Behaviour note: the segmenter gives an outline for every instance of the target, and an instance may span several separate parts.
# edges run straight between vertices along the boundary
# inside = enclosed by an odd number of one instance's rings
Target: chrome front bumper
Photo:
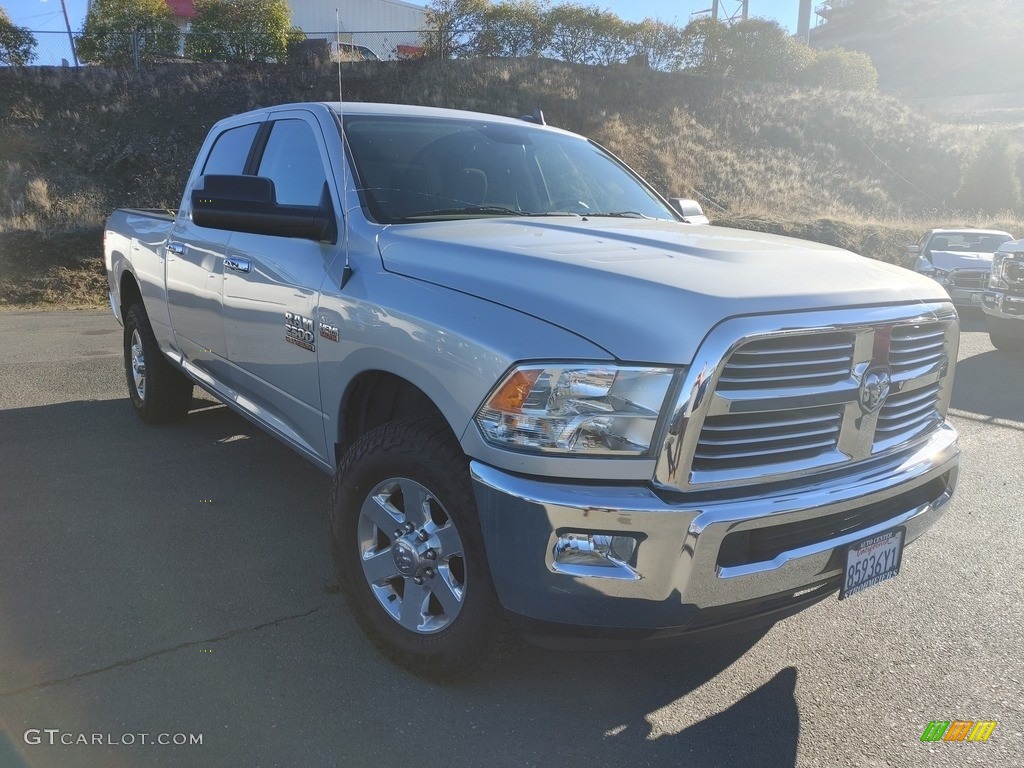
[[[847,545],[896,526],[905,526],[907,543],[917,538],[940,517],[955,487],[959,462],[956,430],[945,424],[912,449],[815,478],[812,485],[791,483],[726,492],[659,495],[648,487],[560,483],[516,476],[473,461],[471,471],[492,578],[503,605],[529,634],[642,638],[687,632],[762,614],[769,621],[831,593],[839,586]],[[567,531],[631,536],[639,541],[629,565],[639,578],[607,578],[558,572],[554,564],[555,543]]]
[[[1024,296],[1021,296],[993,291],[988,291],[984,293],[982,308],[986,315],[1020,322],[1024,325]]]

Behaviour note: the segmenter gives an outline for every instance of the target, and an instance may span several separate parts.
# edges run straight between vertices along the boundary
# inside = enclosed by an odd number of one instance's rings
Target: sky
[[[610,10],[626,20],[637,21],[649,16],[685,26],[693,12],[710,9],[712,0],[575,0],[584,5],[594,5]],[[15,24],[36,31],[65,31],[60,0],[0,0],[0,6],[5,8]],[[749,0],[749,15],[775,19],[785,27],[795,32],[799,0]],[[76,31],[82,27],[86,12],[87,0],[65,0],[72,29]],[[740,0],[719,0],[723,11],[733,13],[741,4]],[[426,5],[429,0],[405,0],[420,5]]]

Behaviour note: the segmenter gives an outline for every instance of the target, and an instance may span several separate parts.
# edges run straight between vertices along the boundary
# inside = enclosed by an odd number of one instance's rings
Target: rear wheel
[[[134,304],[127,311],[124,326],[124,357],[126,377],[130,398],[135,411],[146,423],[158,423],[176,420],[185,417],[191,404],[193,389],[193,382],[168,362],[160,350],[144,308],[141,304]]]
[[[346,454],[335,475],[330,511],[332,553],[341,587],[360,625],[390,659],[424,677],[444,680],[466,676],[511,646],[511,632],[491,582],[465,457],[444,423],[419,417],[386,424],[363,435]]]

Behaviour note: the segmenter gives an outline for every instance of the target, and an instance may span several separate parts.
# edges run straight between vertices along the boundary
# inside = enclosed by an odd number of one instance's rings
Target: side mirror
[[[197,226],[258,234],[306,239],[321,242],[337,242],[337,227],[326,184],[318,206],[281,205],[277,203],[274,183],[270,178],[239,175],[207,175],[200,178],[191,193],[192,220]]]
[[[920,246],[916,244],[910,244],[905,247],[908,254],[916,254],[920,253]]]
[[[672,207],[681,217],[684,223],[695,224],[709,224],[709,220],[703,211],[698,201],[675,197],[669,198],[669,202]]]

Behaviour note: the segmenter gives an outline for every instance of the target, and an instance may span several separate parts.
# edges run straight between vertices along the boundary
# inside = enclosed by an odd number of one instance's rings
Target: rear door
[[[177,346],[188,360],[221,383],[228,377],[226,345],[223,318],[224,256],[231,233],[225,230],[199,227],[192,222],[187,197],[172,227],[164,250],[166,257],[166,280],[170,318]],[[202,174],[243,174],[262,120],[258,118],[249,123],[229,127],[217,136],[201,170]]]
[[[238,393],[237,403],[251,410],[259,419],[310,454],[325,460],[327,456],[317,366],[319,343],[333,343],[318,334],[319,288],[342,246],[301,239],[234,232],[228,244],[224,286],[224,329],[231,368],[230,387]],[[252,166],[256,175],[270,178],[274,183],[278,203],[317,206],[325,193],[330,197],[335,212],[341,209],[323,134],[313,114],[302,109],[272,114]]]

